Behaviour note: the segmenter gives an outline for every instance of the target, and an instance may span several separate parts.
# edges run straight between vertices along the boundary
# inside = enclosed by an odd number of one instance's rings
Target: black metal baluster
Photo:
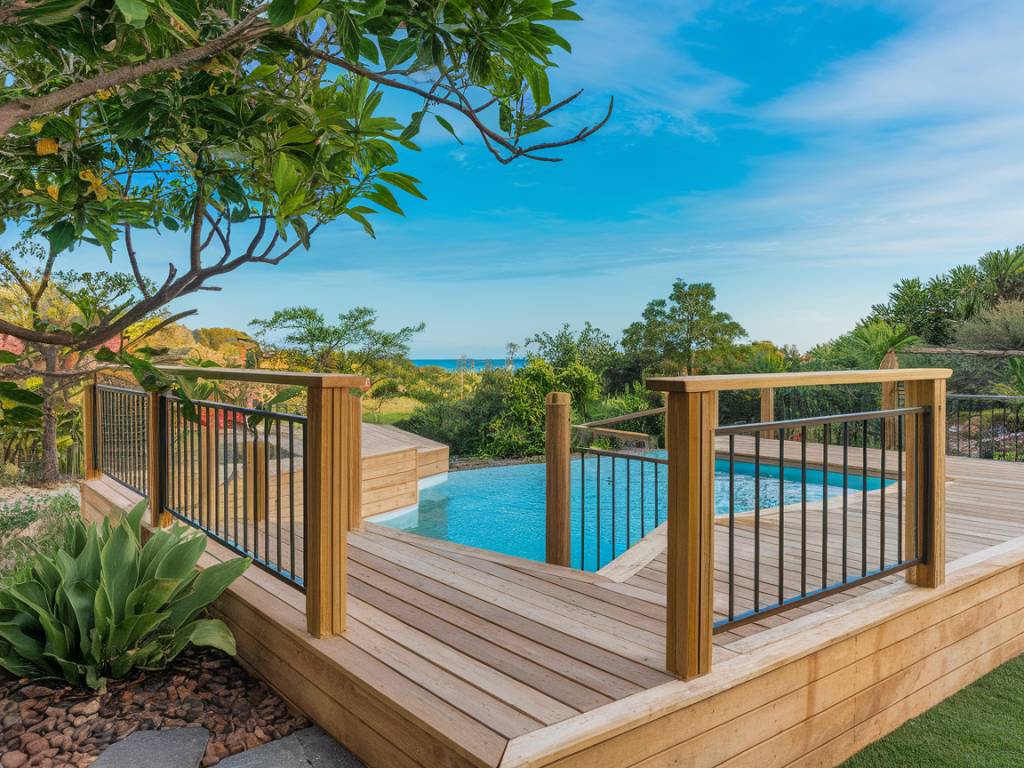
[[[238,490],[240,467],[237,429],[238,417],[244,418],[244,415],[240,413],[234,413],[232,416],[231,428],[232,436],[232,475],[233,479],[232,484],[232,527],[233,542],[236,547],[238,546],[238,532],[239,498]]]
[[[282,509],[282,493],[281,450],[282,441],[281,438],[281,422],[280,418],[275,418],[276,462],[276,469],[277,473],[276,482],[277,499],[276,500],[276,530],[277,534],[276,565],[280,570],[282,562],[282,533],[281,529]]]
[[[785,438],[785,430],[781,427],[778,431],[779,453],[779,505],[778,509],[779,523],[778,543],[779,557],[778,567],[779,573],[778,596],[780,605],[784,600],[784,577],[785,555],[784,543],[785,523],[784,517],[785,505],[785,487],[784,482],[785,458],[784,454]]]
[[[830,438],[830,424],[825,424],[823,431],[822,462],[823,472],[822,525],[822,568],[821,581],[822,589],[826,588],[828,583],[828,495],[829,463],[828,454]]]
[[[807,440],[808,436],[807,427],[803,426],[801,430],[801,595],[806,597],[807,591],[806,579],[807,573],[807,454]]]
[[[289,569],[291,576],[295,577],[295,484],[294,480],[295,472],[294,429],[294,421],[290,419],[288,423],[289,476]]]
[[[585,472],[586,452],[585,449],[580,452],[580,569],[586,571],[585,554],[585,509],[586,489]]]
[[[880,502],[880,560],[879,565],[880,569],[884,569],[886,562],[886,481],[886,419],[882,417],[879,421],[881,448],[880,470],[881,480],[880,494],[879,498]]]
[[[645,469],[648,463],[645,459],[639,463],[640,473],[640,523],[641,527],[640,534],[642,540],[646,534],[646,515],[645,492]]]
[[[265,451],[262,471],[264,484],[264,542],[263,559],[265,563],[269,563],[271,547],[270,546],[270,469],[270,459],[271,461],[269,438],[270,433],[268,420],[264,419],[263,423]]]
[[[254,453],[254,448],[250,451],[250,434],[251,430],[247,420],[243,424],[243,473],[242,496],[242,545],[245,552],[249,552],[249,513],[251,501],[250,496],[250,487],[256,488],[252,484],[252,470],[249,457]],[[255,499],[255,492],[251,495]],[[304,493],[306,487],[304,483]]]
[[[626,549],[627,551],[631,545],[631,504],[632,500],[631,493],[631,468],[632,460],[628,458],[625,462],[626,468]]]
[[[755,446],[754,469],[755,474],[754,493],[754,513],[755,517],[754,536],[754,612],[758,611],[760,607],[760,488],[760,432],[754,435]]]
[[[900,414],[897,421],[897,449],[898,453],[897,472],[897,561],[902,564],[903,558],[903,539],[904,535],[903,526],[903,487],[904,457],[903,452],[904,430],[904,416]]]
[[[867,523],[868,519],[867,515],[868,497],[868,422],[866,418],[862,424],[862,487],[861,491],[862,497],[862,576],[867,575],[867,556],[868,546],[867,532],[868,528]]]
[[[611,521],[611,557],[610,561],[616,559],[616,554],[616,494],[617,489],[616,476],[616,457],[612,455],[611,460]]]
[[[732,621],[735,617],[734,603],[735,581],[735,564],[734,560],[735,540],[735,435],[729,434],[729,529],[728,552],[728,604],[729,620]]]
[[[844,421],[842,433],[843,437],[843,483],[842,512],[843,516],[842,525],[842,580],[845,584],[848,579],[848,510],[849,464],[849,422]]]
[[[596,560],[595,571],[600,570],[601,566],[600,554],[601,536],[601,454],[596,454],[596,491],[597,495],[596,500]]]

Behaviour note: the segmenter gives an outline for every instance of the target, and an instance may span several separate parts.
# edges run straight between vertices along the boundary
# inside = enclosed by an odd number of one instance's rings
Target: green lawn
[[[887,737],[863,750],[844,764],[844,768],[892,768],[896,766],[938,766],[980,768],[1001,768],[1024,765],[1024,655],[1005,664],[914,720],[909,721]]]

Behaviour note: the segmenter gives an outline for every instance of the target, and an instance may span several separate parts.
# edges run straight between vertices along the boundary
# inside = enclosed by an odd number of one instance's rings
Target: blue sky
[[[552,79],[556,96],[584,86],[586,94],[561,121],[569,130],[595,118],[610,95],[617,100],[612,124],[585,144],[564,150],[564,163],[498,165],[466,129],[462,146],[437,129],[423,135],[423,151],[406,155],[403,169],[420,178],[429,201],[404,200],[407,217],[378,218],[376,241],[340,221],[318,235],[312,248],[277,267],[253,266],[220,281],[224,291],[188,298],[174,309],[199,308],[196,324],[245,326],[250,319],[301,302],[333,315],[358,303],[376,307],[386,327],[425,321],[428,327],[414,345],[414,357],[500,356],[506,343],[566,322],[579,327],[586,319],[617,336],[650,299],[666,295],[674,278],[715,283],[722,306],[744,324],[751,336],[807,347],[847,329],[902,276],[930,274],[1024,240],[1024,56],[1024,5],[1018,2],[914,1],[723,2],[580,0],[584,22],[564,28],[575,49]],[[160,277],[175,252],[175,239],[146,239],[146,264]],[[410,109],[408,103],[391,101],[396,114]]]

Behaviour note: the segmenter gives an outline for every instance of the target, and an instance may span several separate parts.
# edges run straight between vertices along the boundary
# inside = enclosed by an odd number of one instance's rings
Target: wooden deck
[[[665,560],[656,532],[635,549],[641,557],[605,574],[583,574],[366,524],[365,531],[349,533],[348,632],[317,641],[306,635],[303,594],[255,568],[227,592],[216,608],[234,627],[242,660],[371,766],[594,766],[831,765],[1024,648],[1024,466],[950,457],[947,469],[947,554],[952,563],[946,586],[935,590],[913,588],[897,575],[716,636],[712,674],[684,684],[664,671]],[[83,511],[94,516],[130,501],[131,493],[103,478],[83,485]],[[777,597],[777,520],[763,521],[763,594]],[[742,600],[752,596],[749,523],[739,525],[736,546]],[[724,570],[727,528],[716,526],[716,612],[723,612],[728,595]],[[785,520],[786,584],[796,587],[799,539]],[[809,564],[821,575],[820,507],[809,518]],[[879,493],[869,493],[868,551],[878,553]],[[850,540],[860,541],[860,506],[849,523]],[[211,541],[205,563],[231,556]],[[827,517],[832,532],[841,524],[834,507]],[[840,559],[836,550],[828,555],[830,576]]]

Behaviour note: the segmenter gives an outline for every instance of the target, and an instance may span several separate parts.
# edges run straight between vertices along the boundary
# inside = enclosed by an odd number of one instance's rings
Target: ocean
[[[464,364],[467,370],[480,371],[490,367],[499,368],[505,367],[507,360],[503,358],[484,358],[476,359],[468,357],[464,358],[424,359],[412,359],[411,362],[420,367],[433,366],[439,367],[449,371],[458,371],[461,364]],[[517,358],[512,360],[513,367],[517,369],[522,367],[526,362],[524,358]]]

